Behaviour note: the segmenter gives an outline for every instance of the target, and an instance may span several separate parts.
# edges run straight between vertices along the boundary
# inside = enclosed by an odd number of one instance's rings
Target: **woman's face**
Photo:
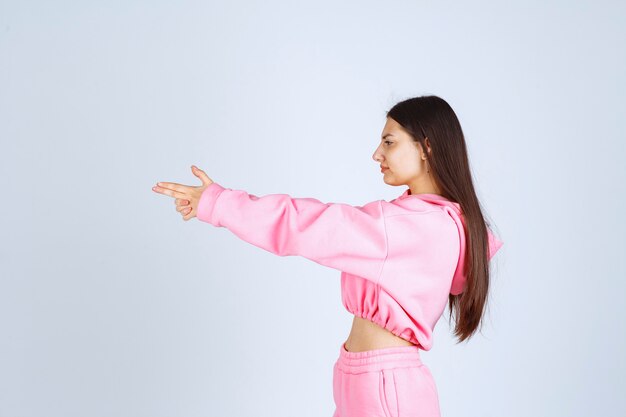
[[[420,193],[419,189],[424,187],[429,181],[426,161],[422,159],[424,156],[421,145],[413,140],[411,136],[393,119],[388,117],[381,136],[381,141],[372,158],[379,163],[382,167],[386,167],[383,172],[383,179],[385,183],[396,186],[403,185],[410,185],[412,194]],[[431,190],[420,192],[431,192]]]

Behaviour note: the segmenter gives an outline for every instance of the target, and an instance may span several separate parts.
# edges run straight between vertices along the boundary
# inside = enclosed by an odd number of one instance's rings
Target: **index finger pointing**
[[[188,196],[184,193],[171,188],[167,188],[163,186],[156,186],[152,188],[153,191],[166,195],[177,198],[185,198]],[[161,184],[168,184],[166,183],[158,183]]]

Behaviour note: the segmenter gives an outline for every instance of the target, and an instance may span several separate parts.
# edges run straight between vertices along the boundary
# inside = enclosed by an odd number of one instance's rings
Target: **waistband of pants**
[[[419,349],[418,345],[390,347],[358,352],[348,352],[345,346],[345,341],[340,345],[340,352],[336,364],[339,369],[347,373],[359,373],[377,371],[384,369],[403,367],[418,367],[422,365]]]

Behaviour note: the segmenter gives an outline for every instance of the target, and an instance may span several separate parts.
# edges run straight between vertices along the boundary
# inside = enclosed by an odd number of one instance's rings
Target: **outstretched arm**
[[[319,264],[360,276],[374,281],[378,280],[387,255],[387,241],[385,221],[380,200],[361,206],[353,206],[341,203],[325,203],[313,198],[293,198],[286,194],[270,194],[260,197],[241,190],[232,190],[214,182],[206,187],[200,197],[197,209],[198,219],[218,227],[225,227],[241,239],[256,246],[279,256],[302,256]]]

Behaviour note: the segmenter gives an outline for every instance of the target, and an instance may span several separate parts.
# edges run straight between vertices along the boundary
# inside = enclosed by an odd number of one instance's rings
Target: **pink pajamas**
[[[333,396],[336,408],[333,417],[440,417],[439,400],[436,385],[432,375],[426,365],[421,362],[418,346],[401,346],[378,349],[361,352],[347,352],[344,341],[341,346],[339,356],[333,368]]]
[[[397,198],[390,201],[380,199],[361,205],[327,202],[308,197],[293,197],[287,194],[254,195],[243,190],[227,188],[213,182],[203,192],[198,203],[197,216],[199,220],[228,230],[246,242],[279,256],[300,256],[341,272],[341,299],[347,311],[376,324],[414,345],[371,350],[364,352],[347,352],[343,343],[334,368],[333,390],[336,407],[334,417],[440,417],[437,387],[429,369],[421,363],[419,349],[429,351],[433,345],[433,331],[449,301],[449,296],[463,294],[467,284],[466,244],[467,232],[461,205],[440,195],[423,193],[413,195],[408,188]],[[473,226],[479,228],[484,238],[471,244],[478,244],[490,260],[503,244],[484,223]],[[272,278],[261,274],[254,279]],[[309,296],[294,293],[294,297]]]

